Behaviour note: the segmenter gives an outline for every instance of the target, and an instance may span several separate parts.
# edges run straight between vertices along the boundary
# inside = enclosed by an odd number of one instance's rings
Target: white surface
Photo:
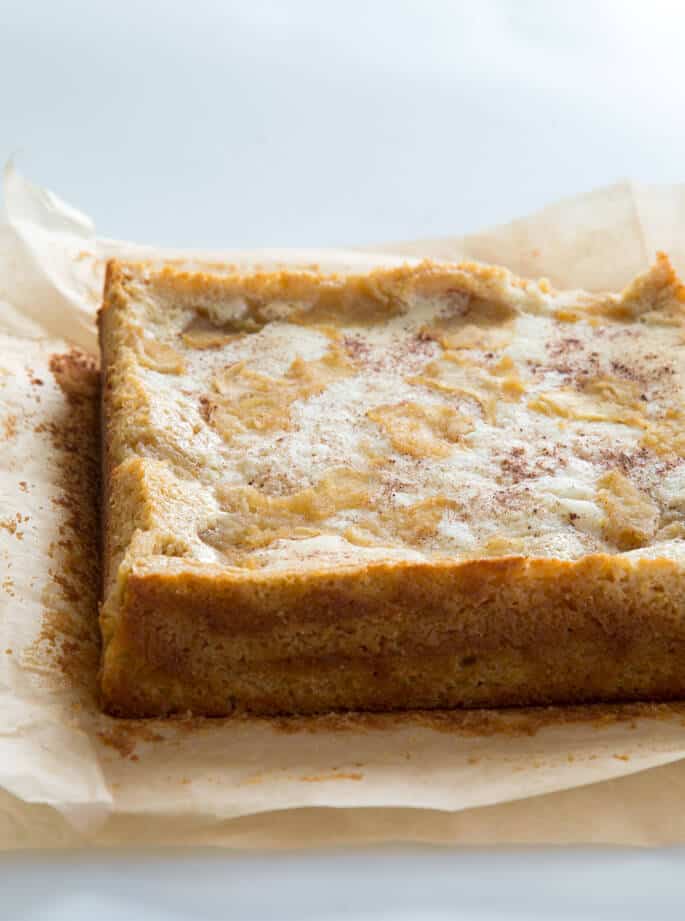
[[[415,2],[220,2],[64,1],[0,0],[0,159],[17,152],[19,165],[30,175],[95,216],[101,234],[159,243],[202,246],[327,245],[460,233],[529,212],[549,201],[627,176],[646,182],[683,180],[685,67],[681,44],[685,10],[678,2]],[[170,918],[415,918],[680,918],[685,895],[683,852],[525,851],[504,853],[390,850],[359,854],[255,857],[209,854],[144,857],[137,855],[5,856],[0,862],[0,915],[3,919]]]
[[[175,852],[170,856],[137,854],[135,859],[111,855],[95,860],[81,853],[59,858],[5,858],[3,869],[0,913],[4,921],[35,919],[55,921],[138,921],[174,921],[238,919],[242,921],[362,921],[426,919],[430,921],[500,921],[504,919],[563,921],[681,921],[685,899],[685,879],[682,873],[683,851],[661,855],[655,852],[545,851],[534,849],[515,852],[390,848],[384,851],[332,852],[308,856],[282,854],[242,856],[205,851]]]

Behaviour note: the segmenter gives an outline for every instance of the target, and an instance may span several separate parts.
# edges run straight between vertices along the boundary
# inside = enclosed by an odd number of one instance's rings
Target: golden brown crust
[[[181,376],[187,371],[183,349],[211,350],[278,320],[324,328],[335,350],[337,333],[328,326],[341,316],[356,329],[392,319],[412,297],[431,298],[458,292],[481,306],[471,325],[458,331],[432,326],[424,339],[438,342],[453,366],[466,366],[474,341],[496,350],[510,335],[508,324],[516,310],[548,311],[549,288],[515,279],[503,269],[480,266],[439,266],[429,263],[350,278],[293,272],[205,275],[109,263],[100,323],[103,364],[104,577],[102,694],[107,710],[123,716],[152,716],[186,712],[219,716],[241,709],[261,713],[313,713],[347,708],[378,709],[526,705],[604,700],[669,699],[685,694],[685,570],[679,545],[670,556],[631,557],[619,551],[649,547],[661,532],[676,535],[680,513],[649,500],[613,466],[597,480],[600,506],[609,514],[601,541],[617,550],[564,559],[508,555],[484,558],[516,543],[495,536],[474,559],[438,556],[409,559],[405,550],[459,501],[433,496],[394,512],[392,538],[406,540],[395,559],[355,559],[353,548],[389,539],[381,527],[391,520],[385,511],[363,532],[350,528],[351,561],[277,568],[259,562],[260,543],[242,529],[242,508],[250,505],[250,527],[259,527],[272,546],[290,531],[304,538],[324,517],[348,511],[349,502],[331,503],[325,476],[315,487],[265,498],[253,485],[235,490],[207,479],[206,463],[187,439],[169,437],[161,447],[152,440],[155,396],[131,371],[141,365],[157,375]],[[447,407],[407,412],[408,402],[383,402],[367,415],[395,449],[419,464],[442,460],[478,425],[490,424],[500,402],[518,401],[522,385],[505,361],[489,367],[481,417],[469,422]],[[318,397],[334,370],[336,382],[348,371],[331,352],[322,359],[294,362],[280,384],[280,403],[255,397],[231,365],[230,386],[215,374],[215,395],[201,403],[204,423],[178,417],[192,428],[211,421],[229,440],[234,430],[268,432],[266,411],[283,431],[290,426],[289,407],[295,400]],[[578,297],[558,322],[639,322],[657,311],[660,325],[682,325],[682,288],[663,258],[648,279],[633,284],[623,296]],[[181,344],[151,344],[133,311],[127,286],[143,275],[156,323],[168,309],[183,318],[192,310],[220,326],[221,336],[202,336],[198,343],[179,325]],[[594,399],[591,423],[613,424],[639,391],[598,378],[592,391],[584,378],[571,396],[577,402]],[[225,530],[197,533],[199,517],[185,522],[179,489],[187,506],[209,494],[220,504]],[[428,363],[415,380],[440,393],[435,399],[471,398],[466,387],[446,383]],[[234,545],[233,556],[202,558],[197,550],[220,545],[228,533]],[[515,485],[528,475],[515,451],[502,469]],[[346,483],[353,505],[368,503],[363,479]],[[558,397],[540,402],[556,427]],[[652,424],[636,404],[638,438]],[[677,430],[667,450],[676,458],[681,421],[669,416]],[[244,379],[260,389],[264,375]],[[478,322],[489,324],[483,340]],[[226,312],[240,298],[240,311]],[[353,362],[359,347],[347,349]]]
[[[685,691],[682,666],[685,649],[685,573],[679,564],[666,560],[629,561],[599,554],[576,561],[505,559],[436,564],[382,564],[336,573],[290,574],[236,578],[230,574],[147,563],[128,575],[119,614],[116,641],[110,644],[103,688],[108,708],[115,713],[143,716],[189,711],[220,715],[236,708],[262,713],[314,712],[350,708],[381,710],[430,707],[526,705],[604,700],[673,699]]]

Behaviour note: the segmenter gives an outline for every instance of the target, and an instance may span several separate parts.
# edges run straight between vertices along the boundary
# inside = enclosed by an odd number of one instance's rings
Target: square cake
[[[514,706],[683,697],[685,688],[685,290],[664,255],[619,295],[554,291],[546,281],[522,281],[500,267],[423,263],[353,275],[304,271],[192,273],[169,266],[109,263],[100,322],[103,374],[103,586],[101,691],[106,711],[131,718],[184,713],[219,716],[242,710],[260,714],[305,714],[336,710]]]

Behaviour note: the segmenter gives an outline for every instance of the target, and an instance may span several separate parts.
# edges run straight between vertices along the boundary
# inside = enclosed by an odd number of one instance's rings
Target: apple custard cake
[[[226,715],[238,709],[263,714],[317,713],[330,710],[477,707],[672,698],[685,695],[685,291],[665,255],[620,294],[563,293],[496,267],[425,262],[359,274],[327,275],[314,270],[211,274],[143,264],[109,263],[99,321],[103,372],[103,538],[104,550],[102,696],[107,711],[132,718],[180,713]]]

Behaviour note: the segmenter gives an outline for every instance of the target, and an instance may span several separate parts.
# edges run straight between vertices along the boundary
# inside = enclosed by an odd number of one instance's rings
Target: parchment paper
[[[547,275],[556,285],[619,289],[663,247],[682,265],[685,253],[685,197],[684,190],[617,185],[556,206],[491,232],[459,239],[388,245],[378,251],[162,252],[153,248],[97,239],[92,221],[7,168],[5,176],[6,223],[0,227],[0,454],[0,847],[59,847],[98,844],[203,844],[242,847],[286,847],[396,840],[462,844],[594,842],[654,844],[685,841],[685,817],[680,812],[685,786],[685,704],[393,716],[324,717],[304,720],[116,721],[99,714],[94,693],[97,661],[95,473],[97,458],[93,373],[54,360],[71,343],[95,351],[93,317],[100,298],[104,259],[110,255],[175,258],[190,265],[224,259],[242,266],[314,263],[340,271],[424,256],[478,259],[506,264],[523,275]]]

